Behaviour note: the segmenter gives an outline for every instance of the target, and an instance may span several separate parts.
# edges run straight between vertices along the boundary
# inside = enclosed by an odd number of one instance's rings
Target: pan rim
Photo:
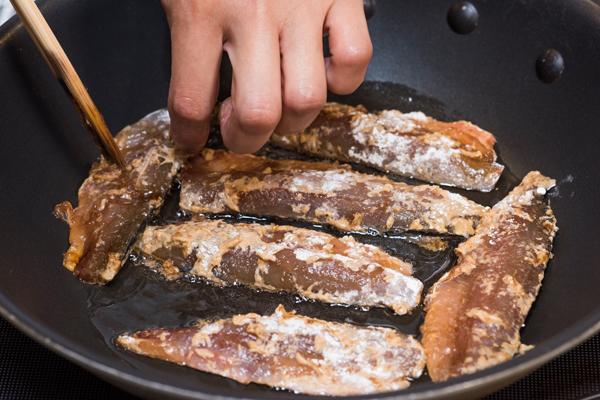
[[[239,396],[222,395],[215,392],[191,390],[152,380],[143,377],[143,372],[117,363],[103,356],[89,351],[70,340],[62,333],[45,326],[0,292],[0,315],[18,329],[43,346],[106,380],[132,386],[141,389],[153,391],[157,394],[166,394],[188,399],[201,398],[215,400],[231,400],[243,398],[260,398],[260,394],[253,394],[238,392]],[[418,385],[402,391],[359,397],[364,398],[380,398],[404,400],[413,399],[437,399],[452,395],[467,395],[478,390],[482,390],[491,383],[517,379],[539,367],[576,346],[600,331],[600,307],[597,307],[591,314],[549,339],[540,343],[526,354],[486,370],[451,380],[443,383]],[[14,15],[0,29],[0,44],[23,27]],[[39,4],[42,9],[51,6],[54,0],[40,0]],[[581,8],[594,7],[597,12],[600,5],[584,3]]]
[[[392,400],[441,399],[450,395],[465,395],[484,388],[494,382],[515,381],[576,346],[600,331],[600,306],[594,314],[551,339],[537,344],[535,348],[522,355],[488,369],[440,383],[432,383],[416,386],[400,391],[364,396],[352,396],[347,398],[383,398]],[[131,367],[127,368],[102,356],[87,352],[60,333],[39,324],[9,300],[0,291],[0,315],[15,327],[40,344],[103,379],[115,384],[133,385],[141,390],[150,390],[160,394],[174,396],[183,399],[236,400],[243,398],[260,399],[260,394],[256,397],[252,394],[240,392],[240,397],[187,389],[165,383],[150,380],[141,376],[144,372],[134,373]],[[314,396],[323,399],[330,397]],[[424,386],[430,386],[423,391]]]

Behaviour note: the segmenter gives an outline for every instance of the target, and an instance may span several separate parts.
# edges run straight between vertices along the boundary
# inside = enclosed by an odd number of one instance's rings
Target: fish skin
[[[231,378],[245,384],[253,382],[307,394],[337,396],[379,393],[403,389],[410,385],[409,378],[418,378],[423,371],[425,359],[422,347],[415,339],[392,329],[379,327],[359,327],[348,324],[330,322],[296,315],[292,312],[288,312],[280,305],[272,316],[260,316],[256,314],[237,315],[232,318],[215,321],[200,321],[196,327],[166,329],[154,328],[132,334],[125,334],[117,337],[117,343],[129,351]]]
[[[269,142],[277,146],[335,160],[360,163],[386,172],[418,179],[427,182],[487,192],[493,189],[505,166],[496,163],[496,154],[493,148],[496,139],[492,134],[466,121],[460,121],[447,123],[435,120],[420,112],[402,113],[396,110],[385,110],[376,114],[370,113],[362,106],[354,107],[336,103],[327,103],[315,120],[307,129],[299,133],[285,136],[273,134]]]
[[[475,234],[455,250],[458,257],[457,265],[443,276],[430,290],[425,301],[427,314],[421,329],[423,336],[422,342],[427,355],[427,367],[432,380],[440,381],[484,369],[510,359],[521,350],[519,331],[539,291],[546,267],[551,255],[552,243],[557,230],[556,221],[550,208],[542,201],[546,191],[555,185],[555,181],[535,171],[529,173],[519,185],[482,217]]]
[[[476,225],[486,208],[459,195],[451,193],[436,186],[424,185],[414,186],[392,181],[385,177],[365,174],[354,171],[347,165],[291,160],[276,160],[250,155],[240,155],[220,150],[206,149],[189,161],[180,174],[182,182],[180,206],[183,210],[198,214],[232,212],[262,216],[269,215],[330,225],[345,232],[389,232],[413,230],[423,232],[469,236],[473,234]]]
[[[104,284],[112,280],[125,261],[129,246],[146,220],[160,210],[164,197],[171,187],[173,179],[187,157],[169,139],[170,118],[166,109],[161,109],[148,115],[136,123],[123,129],[114,139],[124,158],[126,167],[123,171],[103,158],[92,166],[89,175],[80,188],[78,193],[79,203],[75,210],[69,202],[63,202],[55,207],[55,215],[68,223],[70,228],[70,246],[64,257],[63,265],[83,281],[92,284]]]

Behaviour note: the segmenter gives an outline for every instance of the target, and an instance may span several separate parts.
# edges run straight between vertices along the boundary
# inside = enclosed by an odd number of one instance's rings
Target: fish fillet
[[[89,283],[102,284],[112,280],[124,262],[128,245],[146,218],[157,212],[163,202],[163,198],[170,188],[174,177],[187,157],[176,149],[168,137],[170,122],[167,110],[160,110],[150,114],[138,122],[122,130],[115,138],[116,143],[121,151],[126,163],[126,171],[121,171],[115,164],[110,164],[104,159],[92,166],[90,173],[78,192],[79,204],[74,210],[69,202],[63,202],[55,207],[55,214],[70,225],[70,246],[64,257],[64,266],[81,279]]]
[[[404,314],[418,305],[423,285],[420,281],[410,276],[412,269],[411,265],[387,254],[375,247],[358,243],[351,237],[338,238],[315,231],[287,226],[248,224],[231,224],[218,220],[195,219],[174,225],[147,227],[136,246],[138,250],[150,257],[149,266],[156,267],[155,261],[167,277],[176,277],[179,272],[184,271],[219,285],[240,284],[263,290],[296,292],[307,298],[329,303],[368,306],[391,307],[397,314]]]
[[[329,322],[297,315],[293,312],[288,312],[280,305],[272,316],[260,316],[256,314],[239,315],[214,322],[200,321],[197,326],[186,328],[164,329],[156,328],[118,337],[117,343],[126,349],[139,354],[168,361],[234,379],[245,384],[252,382],[308,394],[342,396],[385,392],[403,389],[410,385],[408,378],[419,378],[425,365],[423,349],[415,339],[389,328],[373,327],[359,327],[347,324]]]
[[[519,331],[540,288],[556,231],[556,221],[551,210],[543,201],[544,195],[556,182],[536,172],[531,172],[523,180],[521,184],[483,216],[475,234],[456,249],[459,262],[432,287],[426,299],[426,315],[424,324],[421,329],[423,336],[422,342],[427,355],[427,365],[430,376],[435,381],[443,381],[456,376],[472,373],[510,359],[518,352],[521,345]]]
[[[476,225],[486,208],[459,195],[451,193],[436,186],[423,185],[413,186],[391,181],[385,177],[363,174],[353,171],[346,165],[288,160],[271,160],[266,158],[205,149],[200,155],[190,160],[181,173],[182,183],[180,205],[182,209],[196,213],[206,213],[237,212],[256,215],[266,215],[298,219],[331,225],[343,231],[376,231],[380,232],[410,230],[444,234],[449,233],[467,236],[473,235]]]
[[[298,134],[282,136],[275,134],[271,137],[271,143],[281,147],[293,149],[319,156],[337,160],[361,163],[384,171],[442,185],[447,185],[487,192],[493,189],[504,167],[496,162],[496,154],[493,149],[495,139],[493,135],[468,122],[462,121],[448,123],[437,121],[418,112],[404,114],[395,110],[386,110],[376,114],[369,113],[361,106],[355,107],[334,103],[328,103],[315,120],[306,130]]]

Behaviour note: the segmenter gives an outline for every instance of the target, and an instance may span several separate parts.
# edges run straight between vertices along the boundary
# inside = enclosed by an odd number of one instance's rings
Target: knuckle
[[[321,109],[326,102],[326,91],[315,88],[297,91],[284,97],[284,106],[286,109],[298,114],[303,114],[312,113]]]
[[[173,95],[169,102],[169,110],[172,116],[191,122],[202,122],[209,119],[212,109],[212,105],[204,99],[201,98],[195,94],[185,93]]]
[[[373,50],[372,45],[370,41],[362,43],[356,44],[347,48],[346,51],[340,54],[340,62],[343,66],[354,69],[361,69],[367,66],[371,59]]]
[[[255,106],[247,107],[243,107],[240,109],[238,114],[240,123],[245,127],[257,131],[268,131],[273,129],[279,121],[281,116],[281,109],[273,105],[264,104],[259,107]]]

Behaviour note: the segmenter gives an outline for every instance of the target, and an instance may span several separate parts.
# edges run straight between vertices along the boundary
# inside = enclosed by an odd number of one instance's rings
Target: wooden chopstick
[[[117,163],[122,170],[126,167],[123,157],[112,136],[102,116],[96,107],[79,77],[61,46],[33,0],[10,0],[15,10],[41,53],[54,74],[69,97],[83,124],[94,140],[98,148],[106,159]]]

